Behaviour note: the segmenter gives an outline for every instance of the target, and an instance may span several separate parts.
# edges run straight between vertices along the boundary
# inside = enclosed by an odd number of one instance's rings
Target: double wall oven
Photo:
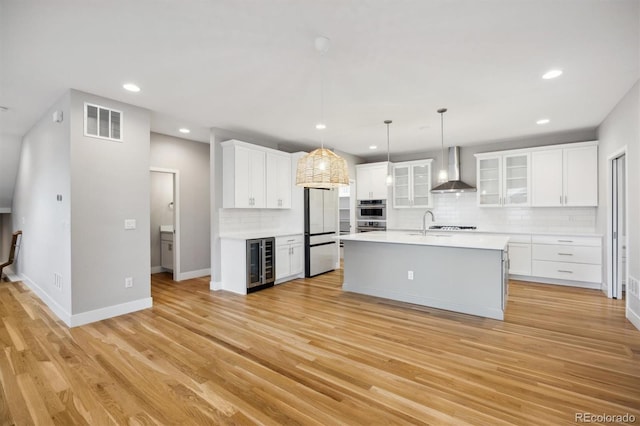
[[[386,200],[359,200],[356,208],[357,224],[357,232],[384,231],[386,230]]]

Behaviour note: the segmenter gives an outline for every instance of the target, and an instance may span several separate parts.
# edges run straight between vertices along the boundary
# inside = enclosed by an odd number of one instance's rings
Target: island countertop
[[[504,250],[509,241],[509,237],[505,236],[485,234],[453,233],[428,232],[424,237],[421,232],[412,231],[407,232],[399,231],[376,231],[374,232],[367,232],[345,235],[336,238],[346,241],[373,242],[377,243],[400,244],[421,245],[464,248],[495,250]]]

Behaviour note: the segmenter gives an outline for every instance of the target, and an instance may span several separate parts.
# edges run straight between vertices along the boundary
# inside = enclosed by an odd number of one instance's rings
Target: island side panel
[[[503,281],[502,276],[502,250],[475,249],[420,245],[396,244],[345,240],[344,245],[344,290],[427,306],[503,320],[504,316],[502,304]],[[408,271],[413,271],[414,279],[408,280]]]

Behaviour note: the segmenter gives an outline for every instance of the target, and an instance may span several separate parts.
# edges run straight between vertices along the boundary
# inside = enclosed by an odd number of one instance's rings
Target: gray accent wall
[[[150,233],[149,179],[150,114],[148,110],[71,89],[70,96],[71,222],[71,267],[73,280],[72,297],[72,313],[76,314],[150,298]],[[85,101],[121,111],[123,115],[123,142],[117,142],[84,136],[83,119]],[[124,219],[133,219],[137,222],[135,230],[124,230]],[[134,285],[130,288],[124,288],[125,277],[132,277]]]
[[[210,269],[211,261],[210,176],[210,145],[156,133],[151,133],[150,167],[178,170],[180,175],[180,264],[181,274]]]
[[[636,219],[637,213],[640,209],[640,188],[637,184],[640,180],[640,121],[640,79],[620,101],[603,122],[598,130],[599,148],[599,206],[597,212],[597,231],[605,235],[604,240],[605,247],[609,238],[607,229],[610,191],[610,186],[608,158],[623,147],[627,145],[627,154],[628,208],[629,213],[628,220],[628,247],[627,260],[629,267],[629,274],[636,279],[640,279],[640,225]],[[629,298],[629,307],[640,317],[640,299]],[[604,261],[604,281],[608,283],[609,279],[609,272]],[[605,261],[607,256],[605,251]]]
[[[531,137],[483,143],[460,147],[460,154],[461,180],[476,187],[476,160],[473,154],[488,152],[561,144],[597,140],[597,129],[584,129],[567,132],[561,132]],[[435,160],[432,165],[432,182],[437,183],[438,173],[441,167],[442,153],[441,149],[403,154],[391,155],[391,162],[397,162],[431,158]],[[447,147],[452,145],[456,142],[445,140],[445,156],[444,163],[446,169],[448,164],[448,154]],[[369,157],[366,162],[386,161],[386,154],[373,157]]]
[[[72,291],[70,210],[71,206],[70,121],[70,105],[71,95],[68,91],[57,101],[29,131],[23,138],[12,207],[12,230],[23,229],[21,249],[14,269],[29,286],[59,315],[70,315],[72,311],[71,292]],[[64,119],[62,123],[54,123],[51,116],[55,110],[62,111]],[[61,289],[54,287],[54,274],[59,274],[63,280]],[[62,195],[62,201],[57,201],[57,195]]]

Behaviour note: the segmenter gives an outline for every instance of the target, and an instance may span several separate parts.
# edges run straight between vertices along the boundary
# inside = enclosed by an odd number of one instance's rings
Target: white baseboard
[[[152,298],[149,297],[120,304],[72,315],[69,326],[74,327],[130,313],[152,307]]]
[[[222,282],[220,281],[218,282],[210,281],[210,290],[215,291],[223,290],[222,289]]]
[[[626,311],[626,317],[639,331],[640,329],[640,315],[632,310],[627,306]]]
[[[27,276],[22,274],[19,276],[19,280],[26,284],[49,308],[52,312],[68,326],[71,327],[71,314],[66,310],[55,300],[45,291],[32,280]]]
[[[510,274],[509,279],[521,281],[526,281],[547,284],[575,287],[585,288],[592,289],[596,289],[600,290],[602,285],[601,283],[591,283],[579,281],[564,280],[558,279],[552,279],[540,277],[529,276]]]
[[[150,272],[151,274],[155,274],[160,273],[165,271],[165,269],[161,266],[153,266],[152,268],[151,266]]]
[[[192,271],[187,272],[179,273],[177,279],[179,281],[197,278],[203,277],[211,275],[211,271],[210,268],[206,268],[208,269],[204,269]]]

